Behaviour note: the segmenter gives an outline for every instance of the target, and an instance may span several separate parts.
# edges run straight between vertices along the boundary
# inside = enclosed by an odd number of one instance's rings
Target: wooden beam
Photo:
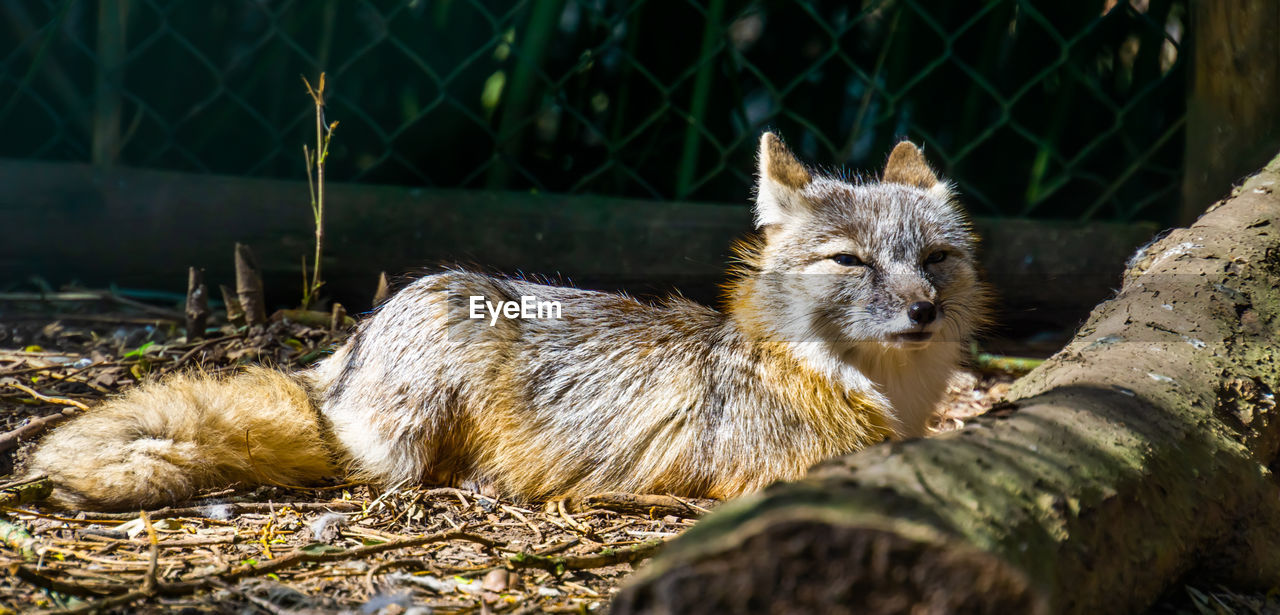
[[[405,278],[444,264],[479,266],[491,271],[542,275],[587,287],[663,295],[674,289],[703,302],[716,302],[733,240],[751,231],[747,186],[741,204],[696,204],[601,197],[445,190],[335,183],[327,187],[326,291],[344,304],[364,311],[382,270]],[[253,248],[266,286],[269,308],[291,306],[300,299],[302,254],[310,254],[313,229],[305,182],[246,178],[0,159],[0,215],[8,225],[7,239],[0,249],[0,280],[13,283],[38,274],[56,285],[75,279],[89,285],[184,289],[189,265],[204,268],[209,288],[233,283],[233,246],[237,241]],[[1070,329],[1119,284],[1122,261],[1156,231],[1154,226],[980,218],[975,224],[984,241],[984,264],[1005,305],[1004,322]]]

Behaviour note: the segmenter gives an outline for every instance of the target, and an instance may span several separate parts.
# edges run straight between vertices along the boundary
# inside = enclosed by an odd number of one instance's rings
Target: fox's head
[[[975,265],[975,239],[948,183],[938,179],[916,146],[904,140],[893,149],[879,182],[854,182],[814,173],[799,162],[776,135],[767,132],[761,137],[755,220],[760,237],[741,251],[747,274],[732,287],[734,312],[754,331],[787,341],[871,344],[887,350],[919,350],[935,343],[965,341],[984,316],[985,294]]]

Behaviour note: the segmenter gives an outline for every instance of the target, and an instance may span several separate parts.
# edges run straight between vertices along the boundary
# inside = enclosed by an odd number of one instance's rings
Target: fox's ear
[[[950,188],[946,182],[940,181],[928,164],[919,148],[909,141],[902,141],[891,152],[883,174],[882,182],[903,184],[924,189],[940,197],[946,198],[950,193]]]
[[[809,205],[802,195],[803,190],[812,182],[812,176],[775,134],[767,132],[761,136],[759,148],[759,164],[755,220],[757,228],[780,224],[790,217],[808,210]]]

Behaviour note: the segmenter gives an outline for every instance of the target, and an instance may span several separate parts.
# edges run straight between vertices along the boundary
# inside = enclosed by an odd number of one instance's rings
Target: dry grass
[[[12,611],[32,605],[75,611],[108,605],[122,612],[140,609],[212,612],[235,610],[278,612],[299,610],[397,612],[397,607],[428,606],[436,613],[594,611],[604,606],[632,565],[625,560],[645,558],[656,546],[694,523],[690,518],[625,515],[601,509],[566,514],[522,507],[463,490],[408,488],[377,495],[363,486],[324,491],[271,488],[218,496],[179,517],[161,513],[151,522],[157,537],[154,550],[140,515],[107,516],[82,513],[62,516],[28,507],[7,509],[11,519],[30,530],[38,557],[26,562],[16,549],[0,550],[12,573],[0,587],[0,600]],[[233,502],[252,502],[257,505],[237,511]]]
[[[325,488],[233,487],[197,500],[188,508],[112,515],[52,511],[36,503],[6,507],[0,527],[0,562],[8,568],[0,583],[0,611],[59,610],[303,613],[345,611],[388,614],[409,612],[464,613],[604,612],[625,576],[664,542],[692,525],[700,509],[714,506],[712,501],[691,501],[668,509],[629,514],[604,509],[511,502],[461,489],[405,487],[378,494],[367,485],[333,485]],[[68,401],[88,404],[158,374],[198,366],[208,371],[232,370],[250,362],[294,367],[316,359],[343,336],[283,321],[250,332],[229,329],[205,342],[186,343],[163,318],[149,326],[136,314],[114,325],[97,321],[78,328],[67,320],[8,327],[0,341],[0,431],[11,433],[41,417],[78,411]],[[1010,376],[966,374],[953,383],[941,429],[952,429],[987,409],[1006,391]],[[23,433],[21,447],[2,451],[7,462],[20,457],[36,433]]]

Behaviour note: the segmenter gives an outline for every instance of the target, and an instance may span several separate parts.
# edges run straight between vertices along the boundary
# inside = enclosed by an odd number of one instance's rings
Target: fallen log
[[[1178,230],[1140,251],[1131,261],[1118,296],[1098,306],[1068,346],[1014,385],[1011,398],[1016,411],[977,419],[963,429],[928,439],[887,444],[820,464],[803,481],[772,486],[756,496],[725,504],[672,544],[618,595],[613,613],[1138,613],[1188,573],[1242,587],[1275,587],[1280,581],[1280,489],[1269,470],[1280,448],[1280,422],[1274,396],[1280,377],[1275,355],[1280,328],[1280,156],[1226,200],[1213,205],[1192,227]]]

